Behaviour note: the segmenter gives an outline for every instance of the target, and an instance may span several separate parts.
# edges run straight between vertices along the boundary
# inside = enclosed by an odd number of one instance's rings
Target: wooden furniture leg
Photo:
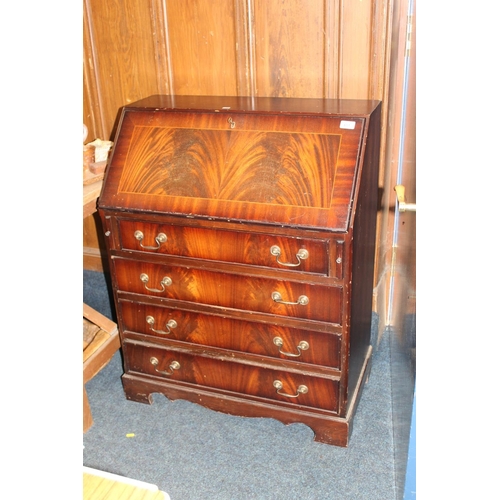
[[[86,390],[85,385],[83,385],[83,432],[85,433],[93,424],[93,420],[90,406],[87,393]]]

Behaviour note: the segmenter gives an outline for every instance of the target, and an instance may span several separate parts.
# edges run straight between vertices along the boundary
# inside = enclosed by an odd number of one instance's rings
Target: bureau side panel
[[[372,303],[373,292],[377,205],[378,195],[378,176],[380,137],[380,105],[369,118],[367,138],[364,159],[361,159],[359,185],[354,214],[352,256],[351,320],[348,395],[349,399],[353,394],[358,380],[363,369],[365,359],[370,351],[371,337]]]

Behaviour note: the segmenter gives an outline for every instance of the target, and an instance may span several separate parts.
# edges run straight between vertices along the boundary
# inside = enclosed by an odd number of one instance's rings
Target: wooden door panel
[[[281,2],[226,0],[215,2],[211,0],[155,0],[136,2],[132,0],[84,0],[84,77],[86,84],[84,99],[93,101],[84,105],[85,121],[90,130],[89,141],[98,133],[101,139],[109,139],[120,107],[149,95],[161,93],[192,95],[244,95],[383,99],[384,73],[381,69],[381,55],[386,49],[386,34],[387,0],[373,8],[370,2],[346,2],[315,0],[289,0]],[[90,116],[89,110],[102,113],[102,124],[97,117]]]
[[[325,72],[324,61],[325,43],[324,18],[324,0],[297,0],[285,2],[270,2],[266,0],[255,0],[255,22],[254,26],[255,52],[255,72],[257,95],[279,97],[320,97],[324,95],[324,80]]]
[[[204,0],[168,0],[167,5],[168,39],[169,52],[173,77],[172,94],[197,95],[237,95],[237,69],[235,19],[234,0],[220,0],[216,2]]]
[[[88,15],[90,35],[92,42],[91,53],[85,56],[92,60],[91,65],[96,75],[98,104],[103,117],[102,139],[109,139],[120,107],[148,95],[158,93],[157,76],[157,64],[150,7],[149,2],[138,2],[134,0],[85,0],[85,8]],[[87,140],[91,141],[95,138],[90,134]]]

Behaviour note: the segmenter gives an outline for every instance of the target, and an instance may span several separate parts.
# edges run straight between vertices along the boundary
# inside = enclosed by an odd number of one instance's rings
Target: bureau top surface
[[[349,228],[371,116],[379,105],[378,101],[286,98],[263,98],[208,96],[159,96],[150,97],[123,107],[99,203],[99,208],[131,212],[165,214],[223,220],[345,231]]]

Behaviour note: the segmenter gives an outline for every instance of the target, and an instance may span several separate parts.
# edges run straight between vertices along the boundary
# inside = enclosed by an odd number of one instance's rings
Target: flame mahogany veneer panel
[[[364,131],[364,121],[358,117],[323,116],[321,120],[310,116],[270,112],[265,114],[212,111],[208,113],[173,110],[169,113],[136,110],[128,113],[125,107],[120,124],[120,140],[115,144],[107,181],[113,187],[103,192],[101,206],[113,205],[141,211],[208,216],[227,219],[287,224],[303,226],[347,229],[355,180],[355,172]]]
[[[326,208],[330,206],[340,135],[231,130],[227,124],[223,123],[226,129],[194,129],[136,126],[130,142],[130,151],[120,184],[120,192],[161,196],[174,196],[211,199],[227,201],[280,204],[296,206]],[[231,117],[217,115],[227,123]]]

